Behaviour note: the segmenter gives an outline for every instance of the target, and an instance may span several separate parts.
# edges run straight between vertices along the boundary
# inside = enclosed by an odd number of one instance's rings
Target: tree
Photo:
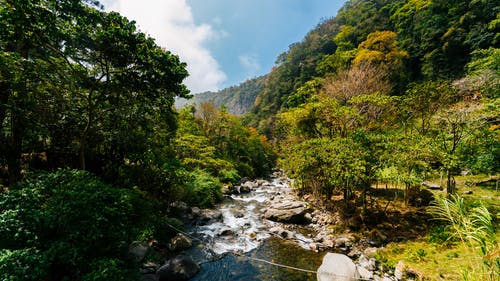
[[[173,104],[175,96],[187,96],[188,91],[181,81],[188,75],[184,65],[176,56],[156,45],[153,39],[136,30],[135,24],[116,13],[105,13],[97,9],[93,2],[67,0],[58,2],[39,0],[35,1],[5,1],[0,10],[2,25],[7,27],[0,32],[2,71],[0,85],[3,89],[0,107],[0,129],[5,140],[2,150],[12,183],[19,179],[22,153],[46,153],[53,166],[68,165],[94,171],[113,180],[126,162],[136,162],[153,147],[164,146],[173,136],[176,126],[176,120]],[[163,135],[162,143],[155,143],[154,135]]]
[[[452,195],[455,191],[455,184],[452,176],[459,171],[460,165],[457,153],[464,142],[464,139],[474,131],[475,127],[482,127],[478,119],[474,120],[472,117],[474,112],[476,111],[477,105],[464,103],[458,103],[449,108],[442,109],[436,116],[436,130],[434,130],[436,146],[439,150],[437,152],[439,158],[440,158],[446,172],[447,180],[447,192]]]
[[[426,81],[419,83],[414,83],[409,86],[402,101],[403,107],[410,119],[417,121],[413,126],[421,135],[425,135],[429,132],[432,118],[437,110],[442,107],[450,104],[454,100],[456,93],[449,83],[445,81]]]

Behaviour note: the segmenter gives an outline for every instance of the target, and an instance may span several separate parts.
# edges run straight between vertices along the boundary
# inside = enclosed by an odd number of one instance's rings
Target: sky
[[[278,55],[288,50],[288,46],[299,41],[323,19],[334,17],[345,0],[139,0],[100,0],[106,11],[116,11],[136,22],[140,30],[156,39],[157,44],[177,55],[188,64],[187,69],[190,75],[184,82],[193,93],[218,90],[241,83],[248,79],[269,73]]]

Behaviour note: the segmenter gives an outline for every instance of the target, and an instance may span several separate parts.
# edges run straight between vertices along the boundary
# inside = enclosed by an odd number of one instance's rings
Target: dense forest
[[[485,208],[478,202],[465,206],[458,195],[457,178],[461,175],[481,175],[492,179],[500,173],[500,5],[494,0],[455,1],[431,0],[349,0],[335,17],[325,20],[277,58],[275,67],[270,73],[222,91],[195,98],[196,104],[174,109],[176,99],[192,97],[183,82],[188,75],[185,64],[174,54],[157,45],[154,39],[139,31],[135,23],[114,12],[104,12],[98,1],[0,0],[0,280],[138,280],[138,265],[127,253],[131,241],[156,241],[164,244],[176,232],[166,226],[181,224],[170,211],[173,202],[182,201],[191,206],[212,207],[222,198],[222,187],[235,185],[243,178],[265,177],[277,165],[293,178],[298,193],[312,200],[322,210],[339,211],[347,222],[354,217],[357,224],[375,228],[384,215],[374,202],[374,186],[384,185],[403,189],[404,205],[416,204],[411,199],[425,181],[440,179],[450,199],[444,198],[429,212],[452,224],[435,235],[444,242],[467,241],[481,258],[492,281],[500,271],[500,258],[498,250],[498,206],[494,204]],[[468,218],[466,209],[476,212]],[[466,222],[459,225],[457,215]],[[449,209],[457,205],[455,214]]]

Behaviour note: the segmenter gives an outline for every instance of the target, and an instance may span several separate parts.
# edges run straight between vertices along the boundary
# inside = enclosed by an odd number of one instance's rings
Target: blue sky
[[[102,0],[106,10],[114,10],[136,21],[141,30],[156,39],[158,44],[178,55],[187,63],[190,76],[185,82],[193,93],[220,89],[240,83],[246,80],[269,72],[279,54],[287,50],[289,45],[302,40],[308,31],[315,27],[322,18],[334,17],[345,0],[151,0]]]

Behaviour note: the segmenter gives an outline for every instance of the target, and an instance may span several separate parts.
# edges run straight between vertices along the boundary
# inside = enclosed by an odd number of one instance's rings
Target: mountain
[[[246,81],[236,86],[232,86],[216,92],[205,92],[196,94],[189,100],[181,98],[176,101],[176,107],[179,108],[183,107],[189,104],[193,104],[200,105],[201,103],[208,102],[214,103],[215,106],[219,108],[223,105],[227,107],[228,112],[235,115],[242,115],[248,113],[254,104],[256,97],[262,90],[264,86],[265,76],[260,76]]]
[[[394,86],[392,95],[402,95],[412,82],[424,80],[455,79],[463,77],[467,70],[465,66],[470,62],[475,51],[498,47],[500,43],[500,23],[498,2],[493,0],[475,1],[464,1],[425,0],[419,1],[397,0],[352,0],[345,3],[336,16],[323,21],[307,34],[303,40],[290,46],[289,50],[278,56],[275,67],[267,76],[263,89],[257,97],[254,105],[245,119],[247,124],[269,133],[273,126],[274,115],[299,104],[309,95],[302,92],[310,81],[318,86],[316,90],[321,89],[321,79],[335,76],[343,69],[348,69],[359,52],[365,52],[365,58],[373,60],[380,50],[374,50],[385,38],[375,38],[376,32],[384,32],[397,35],[392,42],[402,54],[408,54],[401,61],[402,67],[392,71],[391,76]],[[372,44],[373,49],[366,48],[367,44]]]

